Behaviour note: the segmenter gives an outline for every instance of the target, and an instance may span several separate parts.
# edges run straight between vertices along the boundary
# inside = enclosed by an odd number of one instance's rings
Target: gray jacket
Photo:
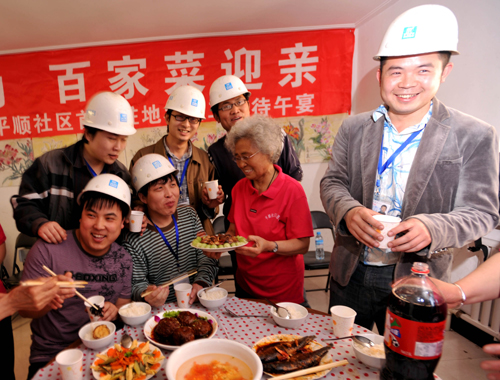
[[[403,253],[396,267],[395,278],[409,274],[412,261],[422,261],[429,251],[433,253],[428,260],[432,276],[446,281],[450,278],[453,248],[459,248],[483,236],[497,226],[499,218],[499,208],[498,189],[499,185],[498,138],[493,127],[476,118],[447,107],[434,98],[433,114],[426,127],[409,174],[402,207],[402,219],[417,218],[425,224],[431,235],[432,243],[418,255],[414,253]],[[346,286],[358,263],[365,246],[354,238],[347,229],[343,217],[351,209],[360,205],[372,209],[377,167],[384,126],[384,117],[373,122],[372,111],[351,117],[344,121],[336,136],[329,166],[321,182],[321,198],[325,209],[336,228],[335,246],[330,264],[331,276],[342,286]]]

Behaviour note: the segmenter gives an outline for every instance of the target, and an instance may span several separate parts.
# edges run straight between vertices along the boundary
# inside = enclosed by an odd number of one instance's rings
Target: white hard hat
[[[132,182],[135,189],[138,192],[142,187],[151,182],[172,173],[176,175],[178,172],[165,156],[153,153],[152,154],[148,154],[138,159],[131,170]]]
[[[109,132],[118,135],[128,136],[136,133],[134,126],[134,117],[132,108],[126,99],[123,96],[107,91],[95,94],[88,102],[86,106],[85,115],[83,121],[83,125],[89,127]]]
[[[233,75],[224,75],[215,80],[212,85],[210,89],[210,105],[211,107],[222,102],[240,95],[247,94],[250,96],[251,94],[247,89],[245,85],[241,79]]]
[[[383,39],[378,54],[373,58],[378,61],[382,57],[390,57],[423,54],[442,51],[447,51],[453,54],[460,54],[457,50],[458,40],[458,25],[456,17],[450,9],[440,5],[423,5],[408,10],[397,17],[390,25]]]
[[[187,85],[181,86],[174,90],[169,97],[165,106],[165,110],[174,110],[191,117],[195,117],[205,119],[205,112],[206,102],[203,93],[195,87]]]
[[[120,201],[125,203],[130,209],[131,199],[131,194],[130,189],[126,182],[121,178],[113,174],[105,173],[94,177],[90,180],[82,191],[78,196],[77,201],[80,206],[81,202],[81,198],[84,193],[90,191],[106,194]]]

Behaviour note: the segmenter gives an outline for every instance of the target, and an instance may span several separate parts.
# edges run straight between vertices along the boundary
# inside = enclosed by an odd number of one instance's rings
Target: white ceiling
[[[6,54],[63,48],[208,36],[227,35],[332,28],[355,28],[398,0],[195,0],[0,0],[0,54]]]

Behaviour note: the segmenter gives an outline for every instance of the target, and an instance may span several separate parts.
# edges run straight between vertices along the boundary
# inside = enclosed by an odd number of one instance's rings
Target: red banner
[[[221,75],[232,74],[241,78],[251,91],[250,106],[252,113],[266,114],[275,118],[306,115],[324,115],[350,112],[351,100],[352,59],[354,47],[354,30],[349,29],[205,38],[62,50],[4,56],[0,56],[0,140],[28,137],[38,137],[77,133],[81,132],[81,122],[87,100],[97,91],[112,91],[122,95],[133,105],[136,129],[163,125],[164,106],[169,94],[180,85],[192,85],[202,90],[207,100],[207,121],[214,120],[208,106],[208,94],[212,82]]]

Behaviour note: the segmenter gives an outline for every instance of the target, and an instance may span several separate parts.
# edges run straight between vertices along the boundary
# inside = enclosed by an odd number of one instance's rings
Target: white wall
[[[497,88],[500,84],[500,45],[498,41],[498,20],[500,16],[500,0],[477,0],[472,2],[468,0],[400,0],[356,29],[355,74],[353,81],[353,114],[373,109],[381,103],[375,74],[378,67],[378,62],[371,59],[377,52],[383,36],[390,22],[404,11],[416,6],[431,3],[439,4],[450,8],[456,15],[459,27],[459,40],[458,49],[461,54],[451,57],[454,64],[453,71],[439,90],[437,97],[448,106],[455,108],[479,118],[495,126],[500,132],[500,92]]]

